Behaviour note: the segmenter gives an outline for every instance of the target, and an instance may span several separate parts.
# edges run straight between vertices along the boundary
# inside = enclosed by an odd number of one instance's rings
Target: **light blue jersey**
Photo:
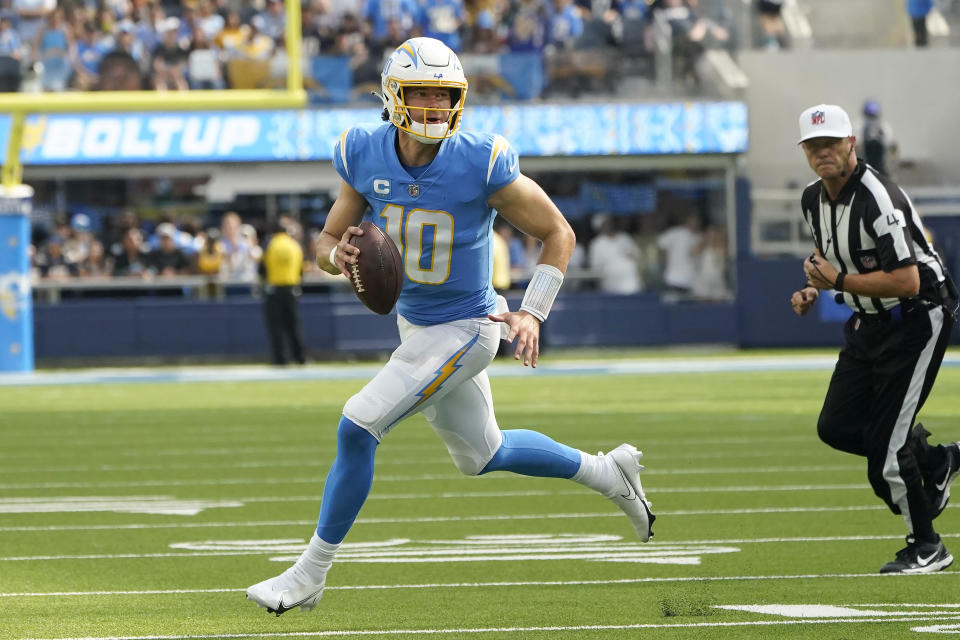
[[[372,220],[392,238],[401,252],[405,271],[404,284],[396,307],[400,315],[416,325],[431,325],[467,318],[484,316],[496,310],[496,294],[491,284],[492,268],[492,227],[495,214],[487,202],[492,194],[519,177],[517,153],[502,136],[490,134],[459,133],[441,142],[438,154],[416,179],[400,163],[395,146],[396,129],[390,123],[378,126],[358,126],[350,128],[341,135],[334,152],[334,167],[343,179],[366,198],[373,212]]]

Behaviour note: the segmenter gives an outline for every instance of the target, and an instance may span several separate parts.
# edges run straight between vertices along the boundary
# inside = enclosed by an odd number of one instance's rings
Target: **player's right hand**
[[[811,309],[816,302],[819,296],[818,290],[814,287],[808,286],[799,291],[794,292],[791,298],[791,304],[794,311],[797,315],[803,316]]]
[[[349,266],[357,263],[357,257],[360,249],[349,242],[354,235],[363,235],[363,231],[357,226],[349,226],[344,232],[339,240],[336,244],[336,252],[332,254],[333,258],[332,265],[340,270],[342,274],[349,278],[350,277]]]

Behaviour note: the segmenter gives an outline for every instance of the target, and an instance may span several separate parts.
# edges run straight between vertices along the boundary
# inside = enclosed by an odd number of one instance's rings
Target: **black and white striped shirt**
[[[921,281],[919,297],[934,302],[940,302],[938,286],[945,278],[944,263],[926,238],[920,218],[906,193],[888,178],[880,174],[861,160],[834,202],[830,200],[820,179],[806,186],[801,199],[803,214],[812,232],[817,247],[825,258],[839,271],[849,274],[862,274],[882,270],[888,272],[910,264],[917,264]],[[876,313],[892,308],[904,300],[897,298],[870,298],[844,292],[843,299],[855,312]]]

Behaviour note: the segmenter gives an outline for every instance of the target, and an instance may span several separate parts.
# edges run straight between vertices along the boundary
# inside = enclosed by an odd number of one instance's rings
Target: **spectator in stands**
[[[560,50],[569,50],[574,48],[577,39],[583,34],[584,24],[580,8],[571,0],[553,0],[553,13],[550,19],[548,29],[548,44]]]
[[[151,275],[147,258],[144,248],[143,239],[140,229],[136,227],[129,227],[124,234],[120,246],[116,248],[116,253],[113,260],[113,276],[132,276],[146,278]]]
[[[729,34],[726,29],[712,21],[699,17],[695,12],[690,0],[655,0],[652,6],[654,19],[663,20],[669,26],[673,42],[673,52],[675,72],[678,78],[700,82],[696,69],[697,63],[706,49],[725,43],[729,40]]]
[[[126,53],[136,64],[141,74],[149,69],[150,54],[144,47],[143,43],[137,39],[135,34],[136,26],[131,21],[122,21],[117,27],[115,47],[115,51]]]
[[[225,18],[215,12],[213,3],[209,0],[201,0],[197,6],[197,15],[190,35],[196,40],[196,30],[200,30],[204,34],[206,41],[213,42],[225,27]],[[271,0],[268,4],[268,14],[270,4],[278,4],[278,0]],[[279,2],[282,12],[283,3]],[[280,35],[282,35],[282,20],[281,25]]]
[[[81,26],[76,43],[76,53],[73,63],[73,86],[80,91],[91,90],[97,83],[100,64],[104,56],[105,52],[100,35],[93,23],[85,21]]]
[[[161,41],[152,52],[152,80],[154,88],[159,91],[174,90],[185,90],[190,89],[186,79],[187,57],[188,53],[180,44],[178,37],[179,20],[174,17],[166,19],[159,27],[161,34]]]
[[[304,273],[313,272],[318,273],[322,271],[317,263],[318,256],[316,250],[316,244],[320,237],[321,230],[314,226],[310,226],[306,231],[306,239],[303,244],[304,248],[304,265],[303,269]]]
[[[261,15],[255,15],[250,20],[246,34],[246,38],[242,41],[237,49],[238,56],[246,60],[267,61],[272,57],[275,46],[274,40],[263,32],[264,21]]]
[[[114,50],[104,56],[99,65],[97,83],[93,89],[103,91],[125,91],[140,90],[144,88],[140,67],[131,55],[123,51]]]
[[[106,277],[111,275],[112,270],[112,266],[106,256],[103,244],[95,238],[91,240],[86,257],[78,264],[79,274],[82,277]]]
[[[497,30],[496,20],[492,11],[487,8],[478,12],[472,26],[469,49],[471,53],[480,54],[498,54],[503,48],[503,44]]]
[[[784,0],[757,0],[756,10],[759,18],[763,40],[761,46],[766,49],[771,50],[786,48],[785,27],[781,14]]]
[[[363,18],[368,24],[371,36],[376,41],[384,41],[390,36],[388,26],[391,20],[397,21],[398,28],[404,35],[400,42],[403,42],[406,38],[420,35],[418,26],[420,10],[416,0],[366,0],[363,12]]]
[[[150,252],[147,259],[150,270],[155,274],[162,277],[182,275],[187,273],[189,265],[188,259],[177,245],[176,241],[177,229],[172,223],[166,222],[157,226],[157,234],[159,241],[159,246]]]
[[[13,26],[13,17],[11,13],[5,10],[0,13],[0,92],[14,92],[19,91],[22,80],[22,73],[21,62],[24,54],[22,41],[18,33]]]
[[[374,55],[381,58],[394,50],[408,39],[408,31],[404,28],[402,19],[396,18],[391,18],[387,20],[386,31],[384,37],[374,41],[371,47]]]
[[[195,3],[191,3],[182,5],[180,12],[180,24],[178,32],[178,40],[185,49],[192,38],[193,34],[198,22],[199,14]]]
[[[33,46],[37,34],[44,26],[47,16],[57,8],[57,0],[13,0],[12,8],[18,17],[16,28],[23,43],[28,46]],[[31,61],[36,60],[32,53],[29,57]]]
[[[646,0],[620,0],[613,3],[616,10],[624,20],[646,19],[649,8],[649,2]]]
[[[238,213],[230,211],[224,214],[221,223],[221,240],[223,244],[226,267],[223,276],[230,280],[241,280],[247,282],[255,281],[257,270],[257,259],[255,255],[255,250],[241,232],[242,221]]]
[[[36,265],[41,278],[64,280],[77,276],[79,272],[77,264],[69,260],[64,254],[63,249],[64,241],[62,237],[52,234],[35,257]]]
[[[357,16],[348,13],[344,15],[337,31],[333,53],[336,55],[342,55],[351,50],[356,41],[367,43],[363,30],[363,26]],[[376,43],[371,41],[368,46],[373,47]]]
[[[222,58],[225,59],[235,56],[237,48],[246,40],[246,33],[249,27],[243,24],[239,12],[235,10],[229,10],[226,16],[225,26],[214,39],[214,43],[221,53]]]
[[[285,7],[282,0],[267,0],[265,4],[264,10],[257,14],[261,19],[259,29],[266,35],[272,38],[276,42],[285,37],[285,28],[286,20]]]
[[[717,301],[728,300],[732,298],[732,293],[729,289],[727,282],[727,246],[724,232],[721,227],[711,225],[706,228],[702,245],[697,262],[697,269],[692,282],[691,293],[700,300]]]
[[[632,237],[617,228],[615,219],[607,213],[598,213],[593,216],[591,222],[597,234],[589,243],[588,257],[590,269],[596,274],[598,287],[601,292],[622,295],[630,295],[642,291],[644,287],[640,272],[642,255],[639,247]]]
[[[888,122],[882,118],[880,103],[874,99],[867,99],[864,103],[862,111],[864,120],[862,125],[859,129],[861,134],[857,141],[857,155],[882,174],[890,176],[894,169],[898,147],[892,128]]]
[[[455,52],[462,52],[462,44],[460,33],[465,17],[465,6],[463,0],[420,0],[421,10],[420,24],[424,36],[440,40]]]
[[[189,89],[225,89],[225,83],[220,62],[219,52],[208,39],[206,32],[201,29],[194,30],[194,36],[189,53],[187,55],[186,72]]]
[[[109,216],[103,221],[102,237],[110,255],[116,256],[122,252],[122,241],[128,229],[140,227],[140,222],[135,212],[131,209],[125,209],[119,215]]]
[[[263,251],[259,243],[257,230],[252,224],[242,224],[239,232],[250,248],[249,251],[255,267],[260,261],[262,257]]]
[[[65,18],[63,9],[58,7],[47,15],[45,21],[35,34],[33,44],[34,57],[35,61],[42,64],[41,85],[45,91],[64,91],[71,77],[73,64],[72,60],[75,56],[75,49],[73,39],[73,35]]]
[[[92,223],[90,217],[83,213],[78,213],[72,216],[66,238],[63,244],[63,254],[68,261],[79,265],[88,258],[90,247],[95,239],[92,232]]]
[[[657,246],[661,253],[661,259],[664,287],[667,292],[676,294],[685,295],[690,293],[697,270],[697,263],[701,242],[699,218],[696,214],[688,214],[682,223],[673,225],[660,234],[657,239]]]
[[[927,16],[933,8],[933,0],[906,0],[907,12],[911,21],[914,37],[914,43],[916,47],[926,47],[928,44],[928,35],[926,23]]]
[[[208,276],[219,276],[224,271],[225,265],[225,251],[222,243],[220,240],[220,230],[213,226],[205,231],[205,239],[203,247],[196,253],[194,269],[197,274]]]
[[[516,53],[538,53],[543,51],[546,45],[548,16],[546,6],[541,4],[536,0],[519,0],[519,2],[512,6],[505,20],[510,26],[507,40],[507,44],[510,51]]]
[[[162,5],[154,4],[145,4],[140,6],[137,12],[138,18],[137,27],[135,31],[136,37],[142,41],[146,51],[152,51],[159,44],[161,36],[159,27],[168,17],[166,11]]]
[[[345,40],[345,44],[349,43],[350,49],[342,52],[350,56],[349,65],[352,72],[353,87],[351,93],[354,99],[368,96],[371,91],[380,91],[380,73],[382,66],[381,56],[377,55],[370,51],[366,42],[361,39]]]

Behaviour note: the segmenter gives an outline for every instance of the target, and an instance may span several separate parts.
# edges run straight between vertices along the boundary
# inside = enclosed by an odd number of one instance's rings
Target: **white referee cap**
[[[843,108],[835,105],[819,104],[803,111],[799,118],[800,137],[798,144],[812,138],[821,137],[846,138],[853,135],[853,131],[850,118]]]

